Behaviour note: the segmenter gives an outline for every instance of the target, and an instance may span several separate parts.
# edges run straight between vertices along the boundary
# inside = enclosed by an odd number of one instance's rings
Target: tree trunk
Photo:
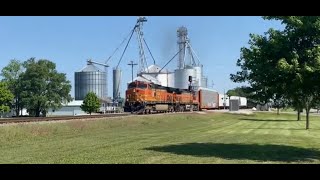
[[[16,97],[15,102],[15,107],[16,117],[19,117],[19,113],[20,115],[19,110],[18,100]]]
[[[277,108],[277,115],[280,115],[280,111],[279,113],[280,109],[281,108]]]
[[[40,116],[40,112],[39,108],[37,108],[35,114],[36,117],[39,117]]]
[[[309,116],[310,108],[307,108],[306,111],[306,128],[308,131],[309,127]]]
[[[15,109],[16,115],[16,117],[19,117],[20,113],[19,108],[17,105]]]
[[[22,108],[20,104],[20,100],[21,102],[20,98],[16,99],[19,100],[17,102],[17,106],[18,112],[17,116],[22,116],[23,115],[22,112]]]
[[[38,117],[40,116],[40,109],[39,105],[40,107],[39,103],[40,104],[38,100],[38,104],[37,102],[38,106],[36,108],[35,116]]]
[[[20,104],[20,100],[21,101],[19,97],[17,100],[17,106],[18,112],[17,116],[18,116],[22,115],[20,116],[24,115],[22,113],[22,108]],[[21,110],[21,115],[20,113]]]
[[[299,108],[298,111],[297,116],[298,114],[297,119],[297,121],[300,121],[300,115],[301,113]]]

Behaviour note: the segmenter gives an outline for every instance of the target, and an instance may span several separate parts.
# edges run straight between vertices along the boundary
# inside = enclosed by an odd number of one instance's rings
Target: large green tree
[[[275,97],[279,99],[283,98],[284,87],[282,83],[282,76],[279,76],[280,71],[276,68],[278,64],[279,59],[289,54],[282,53],[286,51],[282,46],[284,39],[283,33],[275,30],[271,29],[263,35],[250,34],[249,47],[245,47],[241,48],[241,55],[237,62],[237,66],[240,66],[241,70],[235,74],[231,74],[231,79],[235,82],[248,82],[250,86],[247,90],[250,95],[250,99],[253,99],[256,103],[260,104],[264,104],[269,102]]]
[[[320,16],[266,16],[264,19],[281,21],[284,26],[284,30],[277,30],[271,29],[263,35],[255,35],[251,34],[249,43],[250,47],[241,49],[241,56],[237,63],[241,70],[235,74],[231,74],[231,79],[235,82],[248,82],[261,100],[267,100],[276,97],[280,99],[286,99],[292,102],[298,111],[298,120],[300,116],[300,112],[302,107],[306,109],[306,129],[309,129],[309,113],[311,108],[319,97],[320,91],[320,49],[318,45],[320,42]]]
[[[290,48],[294,56],[290,59],[286,58],[282,58],[279,62],[279,69],[285,74],[286,80],[284,83],[288,90],[290,99],[296,99],[297,102],[303,106],[306,111],[306,129],[309,129],[309,113],[311,108],[314,107],[320,96],[320,49],[319,45],[320,41],[320,16],[269,16],[265,19],[280,20],[285,26],[285,31],[288,43],[287,44]]]
[[[237,87],[233,89],[228,90],[226,94],[229,96],[236,96],[247,97],[248,95],[246,92],[246,87],[242,86],[243,87]]]
[[[21,78],[23,86],[23,91],[22,93],[23,101],[29,113],[37,117],[41,114],[45,116],[49,108],[56,109],[60,108],[62,105],[62,103],[70,102],[72,99],[70,94],[71,86],[70,81],[66,80],[66,74],[57,72],[55,63],[45,59],[36,60],[34,57],[24,62],[24,66],[26,70],[21,74]]]
[[[4,82],[0,82],[0,114],[4,113],[5,112],[9,112],[10,110],[10,106],[12,102],[14,97],[12,93],[10,91],[6,83]]]
[[[24,70],[22,63],[18,60],[13,59],[13,60],[10,61],[8,65],[1,70],[1,75],[3,78],[2,82],[3,81],[7,83],[10,90],[14,95],[14,101],[13,105],[16,113],[16,116],[19,116],[19,113],[23,106],[21,95],[22,89],[21,79],[21,75]]]
[[[90,116],[92,112],[97,112],[99,109],[101,105],[100,101],[95,93],[91,92],[89,92],[85,97],[82,105],[80,106],[82,110],[90,114]]]

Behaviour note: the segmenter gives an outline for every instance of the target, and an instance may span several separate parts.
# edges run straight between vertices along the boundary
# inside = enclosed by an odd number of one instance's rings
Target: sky
[[[129,34],[136,22],[137,16],[23,16],[0,16],[0,69],[6,66],[12,58],[13,59],[24,61],[32,57],[39,59],[47,59],[55,63],[59,72],[66,73],[67,79],[71,81],[72,87],[71,94],[74,98],[74,72],[78,71],[85,67],[87,58],[99,62],[104,63],[112,54],[117,47],[120,48],[109,61],[108,78],[108,96],[112,96],[112,70],[118,63],[126,43],[119,47],[121,43]],[[204,75],[208,77],[208,87],[216,90],[220,93],[245,84],[233,83],[230,79],[230,74],[235,73],[240,69],[236,66],[236,62],[240,55],[240,48],[248,45],[249,37],[249,33],[262,34],[270,28],[279,29],[283,28],[280,22],[264,20],[259,16],[146,16],[147,20],[143,27],[144,37],[155,59],[157,65],[162,67],[178,52],[177,37],[177,29],[181,26],[185,26],[188,30],[190,41],[193,48],[203,65],[203,69]],[[119,66],[122,71],[123,77],[122,81],[121,94],[125,94],[126,83],[131,80],[131,67],[127,65],[131,60],[138,63],[139,57],[138,42],[135,34],[131,40]],[[166,68],[173,70],[177,68],[177,58],[168,64]],[[146,48],[147,60],[148,64],[152,64],[152,59]],[[134,68],[136,74],[137,67]]]

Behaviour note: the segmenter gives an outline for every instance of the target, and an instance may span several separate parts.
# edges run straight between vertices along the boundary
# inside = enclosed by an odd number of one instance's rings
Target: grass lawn
[[[147,164],[152,163],[320,163],[320,117],[311,117],[311,130],[305,130],[305,121],[296,121],[296,115],[282,114],[278,116],[274,113],[259,113],[252,115],[237,115],[217,113],[199,114],[194,114],[175,114],[127,117],[101,120],[75,121],[69,121],[62,123],[48,123],[12,125],[0,126],[0,163],[143,163]]]

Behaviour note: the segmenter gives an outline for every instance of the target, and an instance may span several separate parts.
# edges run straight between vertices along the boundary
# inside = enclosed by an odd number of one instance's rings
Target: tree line
[[[279,107],[286,103],[294,108],[297,112],[297,120],[301,119],[300,113],[304,109],[306,113],[306,129],[309,129],[309,117],[310,109],[315,107],[319,104],[320,92],[320,16],[264,16],[263,19],[268,20],[280,21],[284,26],[284,30],[278,30],[271,28],[262,35],[250,34],[249,47],[242,47],[240,51],[241,53],[240,58],[236,61],[241,70],[235,73],[230,75],[231,81],[239,83],[246,82],[250,85],[245,89],[251,93],[250,97],[260,103],[266,103],[271,100]]]
[[[0,74],[2,78],[0,84],[0,113],[8,112],[11,108],[15,110],[16,116],[22,115],[21,110],[25,108],[29,114],[29,115],[38,117],[41,116],[46,116],[49,108],[56,109],[61,109],[62,103],[66,103],[72,100],[70,93],[71,89],[71,84],[69,80],[67,80],[65,73],[59,73],[56,69],[56,64],[49,60],[43,59],[36,60],[35,58],[31,58],[23,62],[14,59],[9,62],[9,64],[2,69]]]

